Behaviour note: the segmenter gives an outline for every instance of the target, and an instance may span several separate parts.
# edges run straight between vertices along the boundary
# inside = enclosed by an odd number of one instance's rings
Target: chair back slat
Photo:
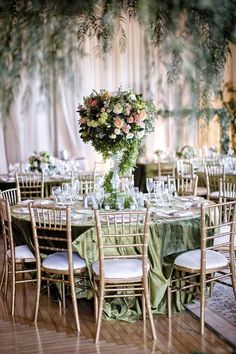
[[[13,189],[3,190],[5,191],[0,191],[0,198],[7,199],[9,203],[10,206],[15,205],[16,205],[18,201],[17,198],[17,188],[11,188]]]
[[[30,173],[24,173],[20,174],[16,173],[16,177],[17,197],[19,203],[21,200],[32,199],[36,199],[43,198],[44,196],[44,175],[42,174]]]
[[[66,251],[70,252],[72,250],[71,229],[71,214],[69,206],[65,207],[44,206],[30,203],[29,205],[32,228],[36,252],[38,252],[38,256],[40,256],[40,251],[47,250],[51,253],[61,251]]]
[[[207,249],[222,250],[222,247],[230,253],[232,247],[234,247],[236,236],[235,230],[236,224],[236,201],[207,205],[202,205],[201,210],[201,218],[202,222],[201,231],[202,252],[205,253]]]
[[[148,228],[150,221],[150,214],[148,209],[140,211],[112,211],[100,212],[95,209],[95,216],[97,236],[99,252],[99,259],[101,270],[102,272],[104,269],[104,259],[141,258],[143,261],[143,268],[145,273],[147,270],[147,260],[148,238]]]

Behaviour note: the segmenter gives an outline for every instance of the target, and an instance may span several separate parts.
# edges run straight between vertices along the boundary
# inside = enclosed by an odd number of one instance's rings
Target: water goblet
[[[154,183],[153,178],[148,178],[150,177],[146,178],[146,188],[148,192],[149,196],[149,202],[151,198],[151,192],[152,192],[154,187]]]
[[[58,195],[61,194],[62,191],[60,186],[52,186],[52,194],[55,200],[55,203],[59,202],[58,201]]]

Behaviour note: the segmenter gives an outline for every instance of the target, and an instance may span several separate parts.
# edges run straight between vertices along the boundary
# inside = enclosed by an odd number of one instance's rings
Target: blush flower
[[[129,123],[133,123],[134,122],[134,118],[131,116],[127,118],[127,122]]]
[[[124,124],[124,122],[121,118],[117,117],[114,119],[114,123],[115,127],[121,129]]]

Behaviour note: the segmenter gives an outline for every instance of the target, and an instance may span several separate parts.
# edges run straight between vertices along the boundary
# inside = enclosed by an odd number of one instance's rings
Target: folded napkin
[[[124,222],[126,223],[130,221],[132,222],[136,222],[137,221],[137,217],[132,217],[131,215],[131,219],[129,215],[127,215],[123,217],[120,215],[116,216],[116,217],[112,215],[109,216],[109,221],[112,223],[119,223]],[[107,218],[105,216],[101,216],[100,220],[101,220],[102,223],[106,223],[107,222]],[[142,221],[141,216],[139,219],[138,219],[141,224]]]
[[[36,200],[28,199],[26,200],[24,200],[20,202],[20,205],[24,206],[27,205],[27,207],[30,202],[34,202]]]
[[[185,217],[189,217],[193,216],[193,212],[188,210],[183,210],[165,209],[153,209],[152,212],[158,217],[166,218]]]
[[[18,207],[16,208],[17,207],[13,208],[13,212],[15,213],[24,214],[28,214],[29,213],[29,209],[25,207]]]
[[[173,216],[176,217],[191,217],[193,216],[193,212],[191,211],[187,211],[183,210],[185,211],[179,211],[174,213]]]
[[[43,205],[50,205],[55,202],[51,199],[42,199],[40,200],[35,200],[34,204]]]

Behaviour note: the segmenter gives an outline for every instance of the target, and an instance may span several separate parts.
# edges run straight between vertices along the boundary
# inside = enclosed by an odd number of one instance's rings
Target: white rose
[[[123,112],[123,108],[121,104],[119,103],[118,103],[114,106],[113,111],[115,114],[119,114]]]
[[[137,100],[136,99],[136,97],[133,93],[129,95],[129,99],[133,101]]]
[[[126,136],[127,139],[132,139],[134,136],[134,134],[132,133],[128,133]]]
[[[144,130],[137,132],[137,136],[138,138],[142,138],[144,135]]]
[[[112,139],[116,139],[116,134],[111,134],[109,137]]]
[[[120,135],[121,134],[121,130],[117,128],[114,130],[114,132],[116,135]]]

